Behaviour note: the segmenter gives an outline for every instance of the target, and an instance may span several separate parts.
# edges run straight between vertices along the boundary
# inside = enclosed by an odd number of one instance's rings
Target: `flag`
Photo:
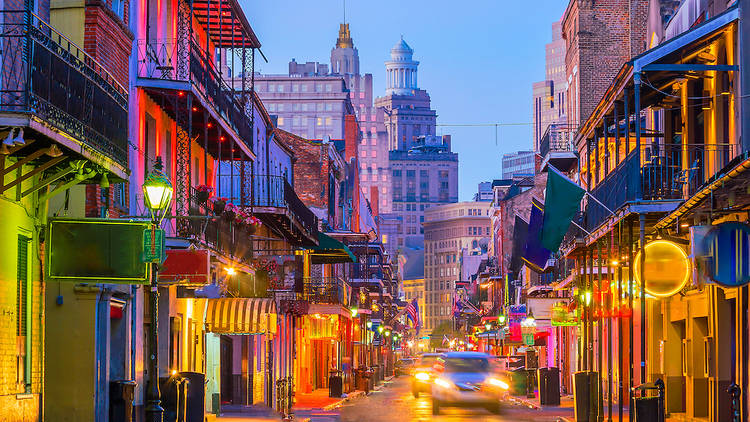
[[[450,342],[447,336],[448,335],[443,335],[442,344],[444,345],[449,343]]]
[[[462,308],[461,304],[459,302],[457,297],[454,297],[453,300],[452,313],[455,317],[459,317],[461,312]]]
[[[559,171],[552,166],[549,166],[546,188],[543,223],[541,234],[541,246],[551,251],[557,251],[569,227],[571,222],[579,208],[580,202],[586,191]]]
[[[510,264],[509,268],[511,272],[518,273],[523,265],[522,259],[528,235],[528,223],[520,216],[516,215],[513,230],[512,252]]]
[[[419,312],[419,306],[416,298],[414,298],[409,304],[406,308],[407,318],[409,318],[412,322],[418,335],[421,327],[421,320]]]
[[[544,272],[548,261],[551,256],[551,251],[544,247],[541,243],[541,238],[544,215],[544,209],[542,204],[534,198],[532,198],[532,205],[528,228],[528,234],[523,257],[523,261],[533,270],[539,272]]]

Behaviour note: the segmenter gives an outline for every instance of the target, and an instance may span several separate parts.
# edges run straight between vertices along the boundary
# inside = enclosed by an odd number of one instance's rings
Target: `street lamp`
[[[147,422],[162,422],[164,409],[160,406],[160,395],[158,371],[158,300],[159,296],[157,278],[158,262],[151,262],[150,269],[150,282],[151,292],[149,296],[150,304],[151,320],[149,336],[149,378],[146,393],[146,405],[145,410]],[[161,158],[157,157],[155,165],[144,181],[143,186],[144,202],[151,215],[151,248],[152,256],[155,255],[156,241],[156,231],[169,209],[173,192],[173,187],[168,177],[163,173]]]

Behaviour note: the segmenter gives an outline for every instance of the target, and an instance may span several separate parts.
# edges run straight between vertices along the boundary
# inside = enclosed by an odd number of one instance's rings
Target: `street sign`
[[[152,243],[152,230],[147,228],[144,232],[144,236],[142,261],[146,263],[163,263],[166,258],[165,249],[165,233],[163,229],[157,229],[153,230],[155,234],[155,241]]]

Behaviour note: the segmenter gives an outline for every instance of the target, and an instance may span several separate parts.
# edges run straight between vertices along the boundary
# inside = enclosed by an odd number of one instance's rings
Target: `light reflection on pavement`
[[[401,377],[387,383],[377,391],[372,392],[369,396],[356,399],[346,404],[336,412],[331,412],[326,414],[308,415],[312,417],[312,422],[327,422],[332,421],[353,422],[366,422],[409,421],[413,422],[430,421],[524,421],[547,422],[560,420],[553,411],[535,410],[512,404],[504,405],[501,415],[495,415],[483,409],[441,407],[440,415],[432,416],[432,403],[429,394],[422,394],[416,399],[412,396],[408,377]]]

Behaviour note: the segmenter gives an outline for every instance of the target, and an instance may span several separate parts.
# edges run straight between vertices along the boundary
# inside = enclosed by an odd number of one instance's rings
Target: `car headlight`
[[[494,378],[489,378],[488,380],[489,384],[500,388],[505,390],[509,390],[510,385],[500,379]]]
[[[453,387],[453,383],[450,382],[441,378],[436,378],[434,382],[437,385],[444,388],[451,388]]]
[[[429,373],[423,372],[418,372],[414,375],[417,380],[424,381],[429,381],[430,377]]]

